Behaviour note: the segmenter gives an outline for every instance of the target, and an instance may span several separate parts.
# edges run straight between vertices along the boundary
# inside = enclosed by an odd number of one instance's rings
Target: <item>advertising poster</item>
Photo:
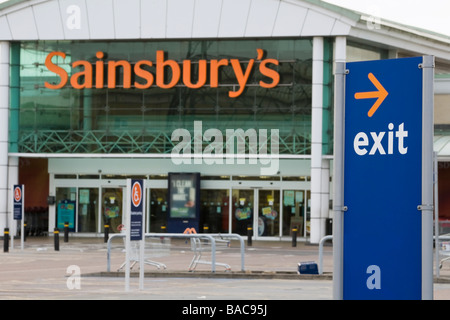
[[[75,225],[75,207],[76,209],[75,201],[67,200],[63,200],[58,203],[57,212],[57,228],[61,230],[65,229],[64,228],[64,222],[68,222],[70,231],[74,231]]]
[[[169,196],[170,218],[192,219],[196,219],[198,215],[199,209],[200,174],[196,173],[169,173]]]

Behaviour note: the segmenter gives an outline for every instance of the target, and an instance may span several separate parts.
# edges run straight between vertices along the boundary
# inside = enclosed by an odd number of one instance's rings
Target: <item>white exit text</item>
[[[367,154],[372,155],[378,154],[383,155],[391,155],[398,152],[398,153],[403,155],[407,153],[408,149],[405,145],[405,141],[408,136],[408,131],[405,130],[404,122],[398,125],[397,131],[394,131],[395,127],[393,123],[388,123],[388,131],[366,133],[362,132],[357,133],[354,139],[353,144],[354,150],[359,156],[363,156]],[[385,149],[387,139],[387,153]]]

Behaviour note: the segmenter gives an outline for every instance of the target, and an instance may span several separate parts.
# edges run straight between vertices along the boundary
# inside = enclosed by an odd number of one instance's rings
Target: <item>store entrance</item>
[[[295,227],[298,237],[308,238],[309,234],[310,212],[309,207],[310,191],[297,188],[283,189],[282,187],[276,188],[272,185],[268,184],[267,186],[261,185],[254,187],[232,189],[232,233],[236,233],[247,237],[249,227],[253,228],[253,236],[255,239],[274,238],[279,239],[283,238],[288,239],[292,236],[292,231]]]
[[[256,191],[258,191],[258,204],[257,202],[258,214],[257,220],[258,226],[258,236],[280,236],[280,190],[268,189],[270,190],[260,189]]]
[[[200,196],[201,201],[200,214],[200,225],[201,231],[209,233],[228,233],[229,227],[229,189],[202,189]]]
[[[292,231],[293,229],[297,230],[297,236],[306,238],[309,237],[310,227],[310,190],[297,190],[294,189],[290,190],[283,190],[282,206],[283,210],[283,220],[282,235],[292,237]]]
[[[123,209],[124,211],[123,203],[125,203],[124,196],[126,193],[123,187],[113,187],[110,186],[102,188],[101,208],[102,216],[102,228],[104,233],[104,225],[106,224],[110,226],[109,232],[114,233],[118,233],[122,230],[123,222]]]
[[[149,231],[152,233],[165,232],[167,226],[168,204],[168,200],[167,198],[168,194],[167,188],[152,188],[147,191],[151,194],[146,198],[151,200],[147,201],[149,210],[149,217],[148,221],[149,227]]]
[[[197,232],[214,233],[235,233],[247,237],[249,226],[253,231],[253,239],[289,240],[292,235],[292,229],[296,227],[298,238],[309,238],[309,224],[310,214],[309,205],[310,193],[308,180],[298,178],[290,180],[276,179],[263,181],[260,177],[228,177],[221,179],[210,179],[202,176],[200,194],[200,220]],[[64,222],[69,222],[71,232],[98,234],[104,233],[104,226],[108,221],[110,234],[120,232],[126,206],[126,179],[120,179],[84,179],[80,176],[69,179],[65,176],[52,179],[56,199],[55,206],[50,206],[51,216],[55,218],[48,228],[64,228]],[[167,179],[148,179],[146,183],[146,232],[156,233],[167,232],[168,210],[168,186]]]
[[[247,228],[251,227],[255,231],[254,222],[255,194],[255,190],[251,189],[232,189],[232,233],[236,233],[242,235],[247,235]]]
[[[297,236],[306,238],[309,236],[310,216],[309,204],[310,194],[310,190],[280,189],[257,189],[257,198],[255,206],[258,213],[256,224],[257,223],[258,237],[292,237],[292,230],[297,230]]]

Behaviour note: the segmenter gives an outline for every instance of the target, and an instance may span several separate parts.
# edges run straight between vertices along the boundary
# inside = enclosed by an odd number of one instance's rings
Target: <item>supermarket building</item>
[[[332,215],[333,141],[333,67],[336,62],[381,59],[426,55],[435,55],[435,148],[438,152],[441,219],[450,218],[450,204],[444,203],[450,152],[446,152],[450,122],[450,38],[445,36],[365,15],[316,0],[37,0],[11,0],[0,4],[0,197],[0,228],[10,227],[15,234],[17,227],[11,217],[12,203],[11,186],[18,183],[25,185],[25,217],[30,234],[44,234],[69,221],[72,233],[79,235],[101,235],[108,220],[114,233],[121,228],[126,202],[126,178],[137,178],[146,180],[146,232],[159,232],[176,220],[178,233],[194,219],[198,231],[247,234],[248,227],[253,227],[255,239],[291,239],[292,228],[298,228],[299,236],[314,244],[331,231]],[[180,209],[169,199],[183,188],[188,190]],[[185,208],[196,207],[194,214]]]

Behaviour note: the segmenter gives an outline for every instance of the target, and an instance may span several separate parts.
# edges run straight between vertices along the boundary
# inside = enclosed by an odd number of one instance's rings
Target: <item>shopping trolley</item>
[[[439,264],[439,268],[441,269],[443,265],[443,262],[450,260],[450,241],[444,241],[440,243],[439,253],[440,257],[443,256],[446,258],[441,259]]]
[[[191,249],[194,253],[194,256],[189,266],[189,271],[194,271],[198,264],[206,264],[211,265],[212,263],[211,261],[203,260],[201,258],[205,252],[211,252],[212,247],[211,244],[211,240],[207,238],[196,237],[191,239]],[[216,250],[222,248],[226,248],[230,246],[230,242],[231,241],[219,238],[215,239]],[[215,265],[224,267],[226,271],[232,270],[228,264],[216,262]]]
[[[156,238],[145,238],[144,257],[144,264],[155,266],[159,269],[166,269],[167,267],[164,263],[158,262],[150,259],[158,257],[168,256],[170,253],[170,238],[164,237],[160,237]],[[140,261],[140,241],[131,241],[130,246],[131,249],[130,254],[130,270]],[[120,271],[126,266],[126,260],[120,267],[117,271]],[[126,241],[124,237],[124,243]]]

